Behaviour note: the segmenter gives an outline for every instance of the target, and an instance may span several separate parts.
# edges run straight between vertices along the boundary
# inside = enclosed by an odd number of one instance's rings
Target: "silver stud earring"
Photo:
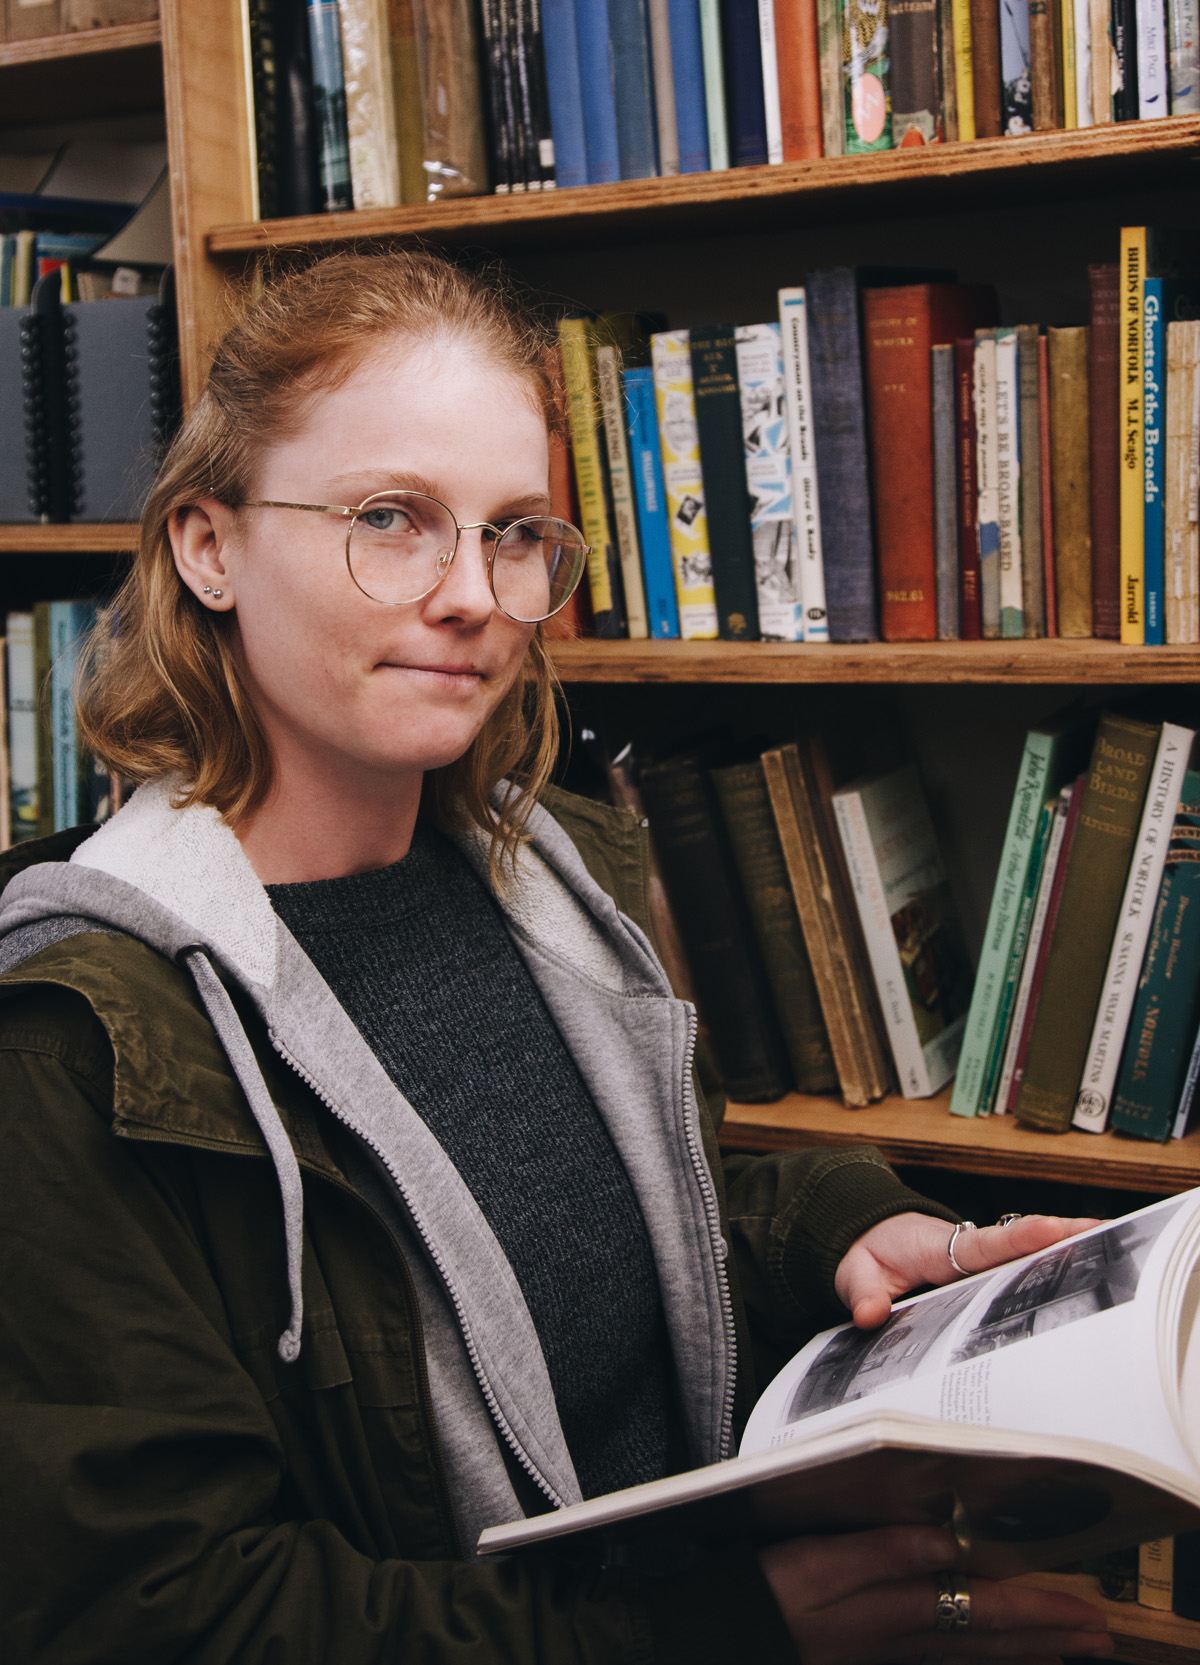
[[[203,594],[211,594],[212,592],[210,586],[204,586]]]
[[[222,597],[223,592],[220,588],[212,592],[215,600]]]

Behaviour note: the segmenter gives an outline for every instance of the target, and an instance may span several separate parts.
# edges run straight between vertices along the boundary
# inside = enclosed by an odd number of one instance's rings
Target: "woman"
[[[903,1289],[953,1278],[946,1213],[905,1190],[870,1150],[721,1162],[691,1078],[693,1028],[638,926],[642,832],[618,816],[546,792],[556,733],[539,621],[567,598],[582,559],[577,535],[547,524],[548,428],[557,420],[540,332],[506,296],[429,255],[339,256],[285,280],[252,306],[219,347],[210,379],[147,503],[141,551],[83,701],[83,726],[101,756],[143,785],[105,828],[18,852],[0,913],[0,1156],[6,1176],[2,1309],[4,1657],[14,1661],[426,1661],[888,1660],[935,1649],[935,1575],[954,1554],[947,1532],[908,1527],[731,1552],[659,1574],[548,1559],[479,1564],[471,1554],[480,1527],[728,1455],[753,1391],[753,1350],[784,1349],[845,1310],[875,1325]],[[1082,1602],[977,1583],[960,1654],[1105,1652],[1100,1619]],[[960,1265],[972,1271],[1059,1238],[1076,1224],[1037,1218],[959,1236]]]

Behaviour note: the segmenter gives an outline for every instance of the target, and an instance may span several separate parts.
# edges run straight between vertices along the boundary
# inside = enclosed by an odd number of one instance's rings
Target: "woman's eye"
[[[415,526],[411,515],[399,508],[392,506],[381,506],[365,512],[360,518],[369,529],[381,533],[396,533],[415,530]]]

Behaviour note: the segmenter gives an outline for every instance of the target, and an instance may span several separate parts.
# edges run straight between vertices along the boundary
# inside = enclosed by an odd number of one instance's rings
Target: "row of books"
[[[379,206],[487,191],[517,192],[772,163],[1200,111],[1200,44],[1194,0],[926,0],[888,8],[845,0],[605,0],[395,0],[244,0],[252,66],[260,212],[266,216]]]
[[[826,642],[1094,636],[1150,643],[1200,641],[1200,539],[1198,532],[1200,341],[1200,283],[1186,275],[1160,275],[1156,233],[1130,227],[1123,252],[1137,271],[1123,286],[1117,263],[1089,267],[1091,323],[1077,327],[997,326],[993,291],[943,282],[887,283],[888,275],[844,268],[810,273],[804,286],[779,291],[779,323],[655,331],[649,317],[564,318],[559,329],[580,522],[589,543],[590,626],[598,636]]]
[[[1141,1605],[1195,1621],[1200,1619],[1200,1530],[1144,1542],[1128,1559],[1132,1560],[1137,1602]]]
[[[6,0],[0,7],[0,41],[18,41],[154,20],[159,16],[158,0]]]
[[[1029,1126],[1059,1132],[1071,1126],[1099,1133],[1108,1127],[1158,1141],[1185,1132],[1200,1073],[1200,941],[1192,920],[1200,894],[1200,771],[1192,766],[1196,729],[1173,722],[1150,723],[1128,713],[1105,712],[1095,724],[1075,719],[1033,729],[1027,736],[964,1033],[951,1110],[963,1117],[1010,1111]]]

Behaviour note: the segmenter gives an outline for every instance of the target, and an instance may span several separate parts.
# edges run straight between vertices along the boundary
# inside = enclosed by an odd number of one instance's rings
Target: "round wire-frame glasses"
[[[553,516],[526,516],[501,527],[487,521],[460,524],[448,506],[432,496],[419,492],[394,491],[374,493],[357,506],[258,500],[247,502],[244,507],[271,507],[338,515],[348,519],[345,547],[346,566],[353,583],[368,598],[389,606],[419,601],[436,589],[449,573],[463,530],[482,530],[489,585],[497,607],[516,622],[537,623],[554,616],[569,601],[582,576],[590,549],[578,528]],[[490,551],[486,534],[492,534]]]

